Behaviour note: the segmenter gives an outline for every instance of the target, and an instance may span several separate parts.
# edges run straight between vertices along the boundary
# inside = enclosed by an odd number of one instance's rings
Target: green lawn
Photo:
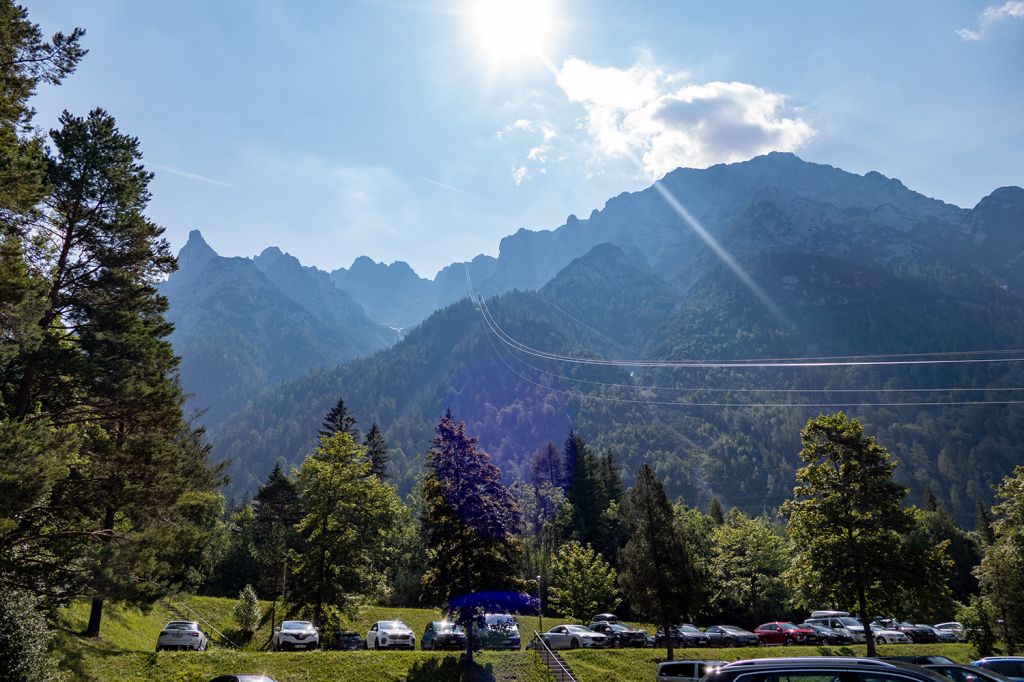
[[[604,651],[580,650],[560,652],[579,682],[651,682],[655,677],[657,663],[666,660],[666,649],[620,649]],[[860,645],[851,647],[757,647],[714,649],[675,649],[675,659],[695,659],[732,661],[753,658],[792,656],[848,655],[866,656],[866,646]],[[923,644],[919,645],[882,645],[878,647],[878,655],[943,655],[957,662],[967,662],[974,659],[974,648],[967,644]]]
[[[147,610],[108,605],[105,609],[100,639],[81,637],[88,619],[89,605],[85,601],[74,603],[61,613],[58,624],[57,650],[76,679],[88,682],[133,682],[147,680],[182,682],[205,682],[217,675],[232,672],[263,672],[282,682],[301,682],[349,680],[356,682],[383,682],[403,680],[410,682],[446,682],[466,679],[475,682],[549,682],[546,670],[533,652],[481,652],[472,670],[464,670],[456,653],[363,651],[272,653],[259,650],[270,635],[270,621],[265,621],[254,637],[239,650],[216,646],[206,652],[154,652],[156,640],[163,625],[173,616],[158,604]],[[420,635],[428,621],[440,617],[435,610],[377,607],[366,607],[347,626],[362,634],[377,620],[402,619]],[[234,600],[205,597],[192,597],[182,600],[217,628],[239,642],[231,617]],[[270,604],[260,604],[266,612]]]

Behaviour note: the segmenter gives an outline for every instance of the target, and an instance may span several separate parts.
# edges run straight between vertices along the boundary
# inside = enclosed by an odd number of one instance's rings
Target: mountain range
[[[990,353],[940,357],[990,361],[966,363],[824,367],[669,368],[587,364],[601,358],[722,360],[983,351],[1024,348],[1024,189],[1006,186],[967,210],[923,196],[876,172],[858,175],[784,154],[771,154],[742,163],[673,171],[651,188],[611,198],[603,208],[549,231],[522,230],[502,240],[498,255],[449,266],[428,281],[402,262],[385,265],[361,256],[348,268],[323,273],[272,247],[252,259],[219,257],[195,231],[179,256],[179,270],[165,283],[183,383],[208,430],[217,457],[231,458],[231,496],[249,495],[277,461],[294,464],[312,447],[318,423],[332,403],[342,396],[364,428],[380,422],[393,448],[393,479],[403,493],[413,486],[438,415],[450,406],[513,479],[524,476],[531,454],[548,441],[561,442],[573,428],[598,449],[611,449],[628,481],[639,463],[652,463],[673,494],[699,505],[715,495],[750,512],[771,509],[792,490],[800,427],[809,416],[838,407],[856,415],[901,459],[900,478],[919,494],[929,488],[965,523],[990,487],[1021,460],[1015,444],[1024,436],[1024,407],[1014,404],[1022,372],[1009,356]],[[467,275],[483,302],[467,301]]]

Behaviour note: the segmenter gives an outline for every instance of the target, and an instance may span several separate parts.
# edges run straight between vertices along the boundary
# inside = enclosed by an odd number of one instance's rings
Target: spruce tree
[[[286,475],[278,462],[253,499],[255,516],[253,534],[253,542],[260,573],[259,589],[265,595],[276,596],[281,594],[286,579],[285,572],[289,551],[297,548],[298,536],[295,526],[302,517],[302,504],[294,481]]]
[[[555,445],[549,441],[546,445],[535,453],[531,462],[531,481],[536,490],[540,490],[544,484],[561,487],[565,487],[565,465],[561,454]]]
[[[456,423],[449,410],[439,422],[432,448],[427,455],[427,474],[423,483],[423,526],[426,544],[426,571],[422,579],[425,595],[437,605],[445,607],[467,631],[467,658],[472,661],[472,621],[475,616],[489,610],[508,609],[510,601],[515,604],[526,585],[517,575],[522,552],[522,544],[516,534],[522,523],[521,513],[514,498],[501,482],[501,471],[492,463],[488,454],[478,449],[476,438],[468,435],[462,422]]]
[[[318,432],[319,437],[328,437],[338,433],[348,433],[354,440],[359,441],[359,432],[356,419],[350,415],[346,407],[343,399],[339,398],[337,402],[327,414],[323,420],[321,428]]]
[[[571,431],[564,445],[564,458],[567,475],[567,486],[566,495],[574,510],[574,528],[576,536],[582,543],[591,544],[599,541],[602,494],[599,476],[595,462],[589,448],[577,434]]]
[[[390,460],[388,447],[383,434],[377,423],[373,422],[370,429],[367,433],[364,443],[369,461],[371,474],[383,481],[386,481],[388,477],[388,469]]]
[[[662,484],[648,465],[644,465],[638,472],[635,484],[624,496],[618,507],[619,516],[628,533],[628,540],[621,552],[619,582],[634,611],[658,624],[666,635],[667,659],[673,660],[674,651],[671,627],[681,622],[693,613],[700,589],[695,589],[699,580],[693,557],[684,535],[676,527],[673,508],[666,495]]]

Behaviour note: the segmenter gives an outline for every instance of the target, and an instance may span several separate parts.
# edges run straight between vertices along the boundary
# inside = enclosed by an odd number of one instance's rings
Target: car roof
[[[679,660],[665,661],[658,664],[659,670],[662,666],[683,663],[703,664],[713,666],[722,666],[726,664],[726,662],[722,660],[689,659],[677,659]]]

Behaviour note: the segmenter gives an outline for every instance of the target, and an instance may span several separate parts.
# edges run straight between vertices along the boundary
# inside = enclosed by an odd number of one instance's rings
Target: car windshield
[[[794,630],[799,629],[795,624],[789,623],[781,623],[780,628],[784,630]]]
[[[510,615],[488,615],[485,620],[489,628],[510,628],[515,627],[515,621]]]
[[[436,631],[446,633],[454,632],[455,633],[461,633],[462,631],[461,627],[454,623],[448,622],[435,622],[434,625]]]
[[[282,629],[293,630],[304,630],[309,629],[313,626],[310,622],[302,621],[284,621],[281,626]]]
[[[198,630],[197,624],[193,622],[171,622],[166,625],[164,629],[167,630]]]
[[[620,632],[624,631],[628,631],[628,628],[618,623],[617,623],[607,625],[612,630]]]
[[[570,625],[565,627],[569,632],[578,633],[589,634],[593,632],[593,631],[586,627],[577,625]]]
[[[841,624],[848,627],[853,626],[861,627],[861,625],[855,618],[849,617],[842,617],[837,619]]]
[[[379,623],[379,629],[407,629],[407,627],[400,619],[395,621],[383,621]]]
[[[725,625],[727,626],[718,626],[723,630],[733,633],[745,634],[749,632],[737,626],[731,626]]]

